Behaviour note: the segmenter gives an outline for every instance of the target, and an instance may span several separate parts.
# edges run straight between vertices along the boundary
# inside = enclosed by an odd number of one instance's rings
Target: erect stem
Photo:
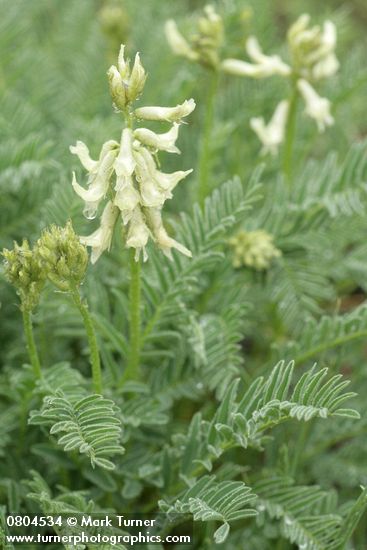
[[[135,250],[131,249],[129,254],[130,268],[129,310],[129,326],[130,348],[127,368],[121,381],[125,381],[128,379],[137,379],[140,362],[140,354],[141,336],[140,331],[141,327],[140,312],[141,287],[140,280],[140,260],[136,261],[135,258]]]
[[[92,319],[89,312],[87,302],[83,302],[78,289],[74,288],[70,290],[72,298],[82,317],[86,332],[90,350],[90,359],[92,374],[93,385],[95,393],[102,394],[102,380],[100,360],[96,335]]]
[[[133,115],[129,110],[127,107],[126,109],[123,113],[125,120],[126,126],[131,129],[133,128]]]
[[[293,152],[295,137],[296,129],[297,109],[299,97],[299,93],[297,87],[297,81],[295,78],[292,83],[292,91],[290,99],[289,110],[288,118],[286,128],[286,132],[284,149],[283,166],[283,173],[289,185],[292,177],[293,165]]]
[[[36,345],[34,337],[31,317],[31,313],[28,309],[23,309],[22,312],[24,329],[29,357],[34,373],[36,379],[40,379],[42,376],[41,367]]]
[[[219,74],[217,70],[213,70],[210,76],[210,81],[207,93],[205,114],[204,127],[201,142],[200,153],[198,167],[198,198],[200,205],[203,205],[206,197],[210,190],[209,184],[210,170],[210,146],[214,116],[214,102],[218,86]]]

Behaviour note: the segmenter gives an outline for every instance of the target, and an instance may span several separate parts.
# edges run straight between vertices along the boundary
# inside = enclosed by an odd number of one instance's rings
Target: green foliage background
[[[347,529],[348,514],[366,482],[366,393],[367,282],[366,111],[367,69],[365,56],[367,8],[363,0],[334,1],[300,0],[225,0],[214,3],[225,20],[226,39],[222,55],[243,58],[245,41],[250,34],[257,34],[266,52],[284,53],[286,29],[302,13],[308,11],[318,23],[329,16],[338,26],[340,72],[321,86],[320,93],[331,99],[336,125],[320,136],[299,108],[293,188],[289,191],[279,175],[281,160],[267,158],[260,175],[259,141],[249,127],[251,116],[270,117],[277,102],[288,94],[281,79],[256,80],[222,77],[215,103],[215,117],[210,149],[210,187],[219,190],[203,213],[193,210],[197,187],[197,170],[178,189],[168,208],[171,227],[193,251],[193,261],[177,258],[172,265],[152,250],[144,275],[144,379],[124,391],[115,387],[122,374],[127,355],[127,253],[116,241],[111,253],[89,270],[84,288],[97,327],[108,397],[117,403],[124,430],[125,455],[114,460],[117,472],[94,469],[77,452],[65,454],[41,423],[53,416],[48,409],[34,415],[31,427],[26,424],[29,409],[41,409],[42,398],[61,390],[72,403],[88,394],[88,355],[82,324],[68,297],[48,287],[33,321],[47,380],[34,392],[27,360],[16,296],[1,274],[0,395],[0,502],[4,511],[19,512],[73,507],[81,512],[91,498],[97,509],[156,511],[160,499],[171,509],[187,512],[184,488],[206,480],[191,469],[192,459],[204,469],[213,461],[217,480],[199,488],[195,497],[208,505],[215,483],[246,482],[260,498],[260,517],[237,519],[223,547],[237,550],[247,539],[250,550],[297,547],[307,549],[339,548],[330,533]],[[172,16],[187,31],[205,3],[193,0],[127,0],[115,3],[123,8],[120,26],[108,26],[100,14],[108,2],[89,0],[2,0],[0,4],[0,245],[5,248],[25,237],[34,243],[42,229],[52,223],[63,225],[70,217],[78,234],[90,233],[90,223],[82,218],[81,202],[71,188],[71,171],[80,169],[68,146],[81,138],[95,157],[105,139],[119,139],[122,119],[112,110],[105,71],[115,60],[120,42],[126,43],[131,57],[139,50],[148,75],[142,104],[175,105],[192,96],[198,105],[180,136],[181,157],[162,159],[165,171],[198,167],[209,73],[171,54],[163,33],[164,21]],[[259,375],[267,377],[278,360],[295,360],[295,381],[316,362],[329,368],[329,377],[341,373],[352,381],[353,406],[361,415],[361,420],[334,416],[326,421],[314,418],[300,427],[294,419],[273,429],[273,439],[250,437],[251,444],[234,445],[232,419],[224,410],[218,422],[229,449],[223,459],[218,441],[210,443],[220,459],[208,455],[208,427],[228,393],[233,377],[241,378],[240,396]],[[269,230],[283,255],[264,276],[247,269],[233,270],[226,240],[236,228]],[[367,545],[367,532],[362,522],[344,548],[363,550]],[[213,521],[201,530],[196,548],[212,548]],[[265,418],[280,418],[264,397]],[[210,518],[229,521],[223,509]],[[30,470],[41,472],[46,482],[34,474],[32,483]],[[293,508],[297,493],[300,505]]]

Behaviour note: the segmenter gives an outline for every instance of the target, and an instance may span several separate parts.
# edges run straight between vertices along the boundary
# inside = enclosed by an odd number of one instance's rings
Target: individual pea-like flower
[[[117,176],[130,176],[133,174],[136,164],[133,153],[133,134],[131,128],[125,128],[122,132],[120,146],[120,148],[114,164],[114,169]]]
[[[204,14],[198,19],[196,32],[187,40],[180,32],[174,20],[168,20],[165,25],[165,32],[167,40],[174,54],[180,56],[185,57],[191,61],[197,62],[212,69],[216,69],[219,64],[219,55],[218,53],[223,41],[223,24],[222,19],[211,4],[204,7]]]
[[[38,304],[41,292],[45,283],[47,275],[43,265],[42,259],[39,255],[36,250],[30,248],[28,241],[24,239],[21,246],[14,242],[14,248],[11,250],[5,249],[1,252],[4,259],[5,275],[7,279],[16,289],[21,301],[21,309],[24,311],[32,311]]]
[[[142,211],[140,206],[137,206],[133,211],[131,216],[131,220],[128,231],[126,243],[129,248],[135,248],[136,252],[136,259],[138,259],[142,251],[143,253],[143,261],[146,261],[148,257],[146,251],[146,246],[149,239],[150,233],[149,229],[146,223],[145,218]]]
[[[191,252],[185,247],[181,244],[176,241],[168,235],[164,227],[161,214],[161,210],[157,208],[151,208],[146,211],[146,216],[147,222],[152,232],[153,238],[158,246],[163,252],[167,256],[170,258],[172,257],[171,250],[173,248],[177,249],[178,251],[187,256],[191,257]]]
[[[119,210],[110,200],[106,205],[103,211],[99,228],[89,236],[84,236],[80,237],[80,242],[83,244],[92,248],[91,261],[93,265],[105,250],[109,250],[112,240],[115,224],[118,218]]]
[[[103,145],[98,162],[90,159],[88,147],[81,141],[77,142],[76,146],[71,146],[70,150],[72,154],[76,154],[79,158],[82,164],[87,170],[89,174],[88,181],[88,190],[79,185],[74,172],[73,177],[72,184],[75,191],[85,202],[85,207],[84,214],[89,219],[94,219],[100,202],[105,197],[109,187],[109,181],[113,171],[113,167],[118,150],[118,143],[114,141],[110,140]]]
[[[281,252],[274,244],[274,240],[272,235],[263,230],[257,230],[248,232],[241,230],[228,241],[233,250],[233,256],[232,263],[235,268],[248,267],[260,271],[269,269],[273,260],[281,256]]]
[[[67,290],[79,286],[84,278],[88,262],[88,254],[86,249],[80,241],[74,231],[70,220],[65,227],[52,226],[43,231],[42,235],[37,242],[36,251],[42,260],[48,279],[62,290]]]
[[[179,123],[174,123],[172,127],[167,133],[157,134],[150,130],[145,128],[139,128],[134,131],[134,137],[143,144],[151,148],[156,151],[160,151],[159,150],[167,152],[180,154],[180,151],[175,144],[178,136],[179,127]]]
[[[264,78],[274,75],[289,76],[291,73],[291,68],[277,55],[268,56],[264,54],[257,39],[253,36],[248,38],[246,45],[246,50],[253,63],[248,62],[235,59],[227,59],[222,62],[221,67],[224,72],[240,76],[246,76],[256,78]]]
[[[133,213],[135,209],[138,205],[140,201],[140,196],[137,190],[134,185],[133,178],[128,176],[126,177],[117,177],[116,179],[114,204],[120,209],[123,225],[127,225],[130,221]]]
[[[301,79],[297,81],[297,87],[305,102],[306,106],[305,113],[316,121],[319,131],[321,132],[325,131],[325,128],[334,124],[334,119],[330,112],[331,104],[328,99],[320,97],[307,80]]]
[[[110,140],[104,144],[98,161],[91,160],[86,144],[79,142],[70,151],[76,154],[89,175],[87,189],[78,184],[74,174],[72,184],[76,192],[85,202],[84,214],[89,218],[94,218],[102,201],[109,199],[103,211],[99,228],[91,235],[81,237],[81,242],[92,249],[91,260],[94,264],[104,251],[110,248],[116,222],[120,216],[127,248],[135,248],[135,257],[137,261],[142,252],[144,262],[147,258],[146,246],[150,238],[167,256],[171,257],[171,249],[175,248],[187,256],[191,256],[191,251],[168,236],[162,221],[162,211],[165,201],[172,198],[172,193],[177,184],[190,174],[192,170],[178,171],[171,173],[162,172],[157,164],[156,156],[158,152],[181,153],[175,143],[178,137],[180,122],[195,109],[195,100],[190,99],[174,107],[143,107],[133,110],[130,102],[124,111],[128,124],[122,131],[120,143]],[[172,122],[171,128],[163,133],[157,133],[147,128],[133,128],[134,122],[141,119]],[[124,49],[122,45],[117,70],[121,78],[127,78],[131,84],[134,71],[130,72],[129,64],[124,57]],[[140,69],[141,74],[145,74],[144,69]]]
[[[135,110],[135,116],[140,119],[155,121],[180,122],[185,117],[191,114],[191,113],[195,108],[195,102],[192,98],[184,101],[185,102],[174,107],[160,107],[158,106],[142,107]]]
[[[263,145],[262,153],[265,154],[269,153],[273,155],[277,154],[279,147],[283,141],[286,127],[289,109],[289,101],[283,100],[278,105],[270,122],[266,125],[263,118],[251,118],[250,123],[251,127],[255,132]]]

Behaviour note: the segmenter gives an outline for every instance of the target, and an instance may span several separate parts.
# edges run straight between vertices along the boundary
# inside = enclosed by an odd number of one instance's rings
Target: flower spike
[[[70,147],[70,151],[77,156],[88,173],[88,185],[86,189],[78,183],[73,172],[72,185],[75,191],[85,202],[84,214],[90,219],[96,216],[100,203],[109,197],[103,211],[99,228],[90,235],[81,237],[80,242],[92,248],[91,260],[94,264],[105,250],[109,250],[117,220],[121,218],[124,239],[128,248],[135,248],[135,258],[138,262],[141,252],[145,261],[148,257],[146,249],[149,239],[152,239],[167,256],[171,257],[171,247],[188,256],[192,255],[189,250],[169,237],[163,225],[162,212],[165,201],[172,198],[172,193],[177,184],[192,172],[192,170],[165,173],[158,169],[156,155],[160,151],[171,153],[181,153],[176,145],[180,122],[194,110],[195,102],[192,98],[174,107],[142,107],[133,111],[132,104],[142,91],[146,77],[139,54],[136,54],[133,69],[125,56],[125,47],[121,45],[117,65],[109,69],[110,88],[114,105],[125,114],[127,125],[122,131],[120,143],[110,140],[103,145],[98,161],[91,159],[88,147],[79,140],[75,146]],[[157,133],[147,128],[132,128],[137,119],[172,122],[172,126],[166,133]]]

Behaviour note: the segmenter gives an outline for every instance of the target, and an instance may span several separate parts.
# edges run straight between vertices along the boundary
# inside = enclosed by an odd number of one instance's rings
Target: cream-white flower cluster
[[[281,252],[274,244],[273,236],[264,230],[246,231],[240,230],[228,241],[233,250],[233,256],[232,263],[235,268],[248,267],[260,271],[269,269],[273,260],[281,256]]]
[[[205,66],[216,69],[219,64],[219,56],[218,52],[223,42],[223,24],[222,19],[211,4],[204,7],[204,15],[197,20],[197,31],[187,40],[179,31],[175,21],[171,19],[166,22],[165,29],[166,38],[174,54],[185,57],[191,61],[198,62]]]
[[[101,203],[108,199],[101,216],[99,228],[89,236],[81,237],[81,242],[92,248],[91,260],[94,264],[103,252],[110,248],[116,222],[120,216],[126,237],[126,246],[136,250],[135,259],[138,260],[142,251],[144,262],[147,258],[146,247],[150,237],[167,256],[171,257],[171,249],[175,248],[187,256],[191,256],[191,252],[168,235],[162,222],[162,209],[166,200],[172,198],[172,191],[192,170],[165,173],[159,170],[155,156],[158,152],[181,153],[176,145],[180,122],[194,110],[196,104],[192,98],[175,107],[142,107],[134,110],[130,109],[132,103],[142,91],[146,76],[137,53],[132,71],[124,57],[124,46],[122,46],[119,57],[118,67],[111,67],[108,72],[112,97],[115,107],[126,114],[129,125],[122,132],[120,143],[110,140],[103,144],[98,160],[93,160],[90,156],[88,147],[81,141],[70,147],[70,151],[77,156],[88,174],[87,189],[79,184],[74,173],[72,184],[75,191],[85,202],[84,214],[89,219],[95,218]],[[173,125],[167,132],[158,134],[147,128],[132,128],[132,120],[170,121]]]
[[[288,43],[291,59],[291,65],[286,64],[278,55],[266,55],[262,50],[259,43],[255,37],[250,37],[246,44],[246,50],[251,62],[234,59],[226,59],[221,64],[221,68],[224,72],[235,75],[256,78],[263,78],[278,75],[292,79],[296,84],[296,89],[305,102],[305,113],[315,121],[320,132],[324,131],[326,127],[335,123],[330,111],[331,105],[329,100],[319,96],[313,86],[314,82],[331,76],[340,68],[335,53],[337,39],[336,26],[330,21],[326,21],[322,27],[318,26],[310,27],[310,15],[304,14],[291,26],[288,32]],[[276,154],[284,139],[289,113],[289,101],[281,101],[275,111],[274,115],[268,124],[261,118],[253,118],[250,123],[263,145],[263,153]]]

